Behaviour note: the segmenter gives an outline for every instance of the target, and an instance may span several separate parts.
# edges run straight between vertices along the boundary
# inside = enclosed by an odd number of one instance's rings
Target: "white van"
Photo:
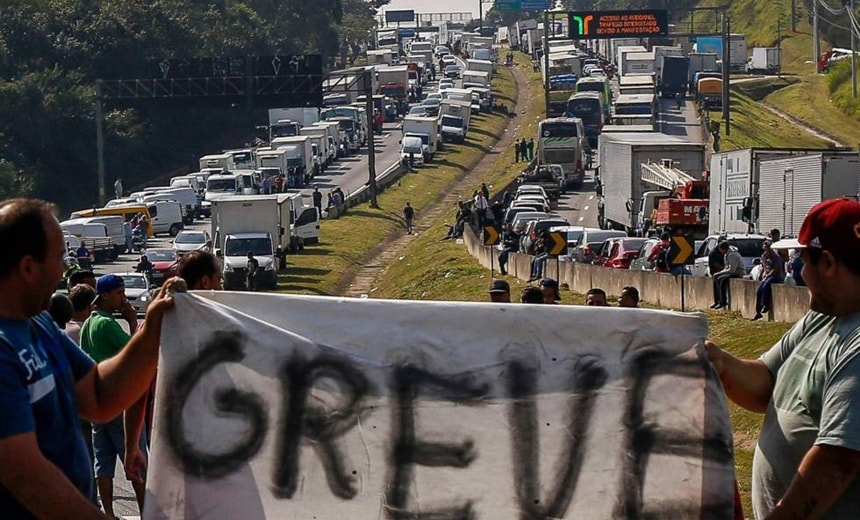
[[[99,216],[75,219],[84,224],[103,224],[106,228],[107,237],[110,237],[114,248],[117,255],[123,253],[126,249],[124,225],[123,217],[118,215],[107,215],[103,216]]]
[[[150,215],[150,221],[153,235],[167,233],[171,236],[176,236],[184,227],[184,223],[182,206],[179,202],[165,201],[154,201],[146,204]]]
[[[244,187],[242,177],[234,174],[214,174],[209,176],[206,182],[206,191],[205,200],[209,201],[217,197],[227,195],[242,195]]]
[[[199,193],[200,189],[203,187],[198,179],[198,177],[193,175],[184,175],[184,176],[171,177],[169,185],[172,187],[187,187],[192,189],[195,193]]]
[[[197,193],[191,187],[187,186],[185,187],[176,187],[157,190],[154,194],[145,196],[141,198],[140,202],[145,203],[156,201],[175,201],[182,205],[185,224],[191,224],[199,212],[200,205]]]

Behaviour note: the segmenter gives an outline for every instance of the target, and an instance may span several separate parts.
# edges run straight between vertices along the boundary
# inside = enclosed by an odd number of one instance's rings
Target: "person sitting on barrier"
[[[756,297],[756,315],[752,318],[754,321],[762,318],[764,314],[770,311],[772,304],[772,285],[775,283],[782,283],[784,272],[784,264],[780,255],[771,248],[772,242],[770,239],[766,239],[763,245],[764,251],[761,258],[762,269],[761,274],[761,285],[758,287]]]
[[[548,231],[549,230],[541,230],[535,244],[535,251],[536,255],[532,261],[531,266],[531,276],[529,280],[531,282],[542,278],[545,263],[549,256],[549,250],[553,247],[553,242]]]
[[[648,258],[648,262],[654,266],[654,271],[659,272],[666,273],[670,272],[668,257],[668,253],[671,246],[670,237],[669,233],[663,232],[660,237],[660,241],[652,250]]]
[[[514,231],[511,224],[505,224],[505,230],[502,236],[502,248],[498,257],[500,272],[504,275],[508,274],[506,268],[508,260],[509,254],[518,250],[520,241],[520,235]]]
[[[721,241],[717,247],[724,254],[724,267],[719,271],[713,274],[714,304],[710,307],[713,309],[721,309],[728,306],[729,298],[730,278],[743,278],[745,271],[742,257],[736,249],[730,247],[729,243],[725,241]]]

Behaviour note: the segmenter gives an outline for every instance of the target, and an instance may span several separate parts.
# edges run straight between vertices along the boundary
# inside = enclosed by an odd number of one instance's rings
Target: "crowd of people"
[[[202,250],[183,256],[178,269],[182,279],[168,279],[151,302],[142,323],[130,312],[121,277],[78,271],[69,281],[69,295],[54,295],[63,274],[66,249],[54,206],[35,199],[12,199],[0,202],[0,242],[6,245],[0,260],[0,412],[0,510],[4,519],[108,519],[114,517],[109,484],[117,457],[123,459],[125,473],[140,491],[145,478],[150,396],[156,371],[163,318],[173,305],[173,289],[221,289],[219,260]],[[747,409],[765,415],[752,466],[752,502],[756,518],[860,518],[860,398],[860,202],[838,198],[816,205],[805,218],[797,239],[775,241],[764,249],[772,264],[764,276],[777,276],[785,257],[776,251],[800,250],[802,277],[809,290],[809,312],[757,360],[740,359],[711,342],[705,344],[707,355],[730,400]],[[560,300],[558,281],[546,278],[522,291],[521,301],[554,304]],[[491,302],[511,301],[511,286],[502,279],[492,281],[489,290]],[[638,307],[640,294],[635,287],[624,287],[618,299],[619,307]],[[606,292],[594,287],[586,296],[587,306],[608,306]],[[127,333],[114,315],[127,322]]]

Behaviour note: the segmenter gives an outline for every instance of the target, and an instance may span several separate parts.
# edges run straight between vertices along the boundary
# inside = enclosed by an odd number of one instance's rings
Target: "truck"
[[[624,54],[632,52],[636,53],[641,52],[647,52],[647,49],[643,46],[636,44],[637,45],[625,46],[620,46],[615,49],[615,53],[613,54],[614,62],[619,72],[622,68]]]
[[[696,87],[694,82],[695,74],[699,72],[718,71],[717,62],[717,55],[714,53],[690,53],[689,58],[688,75],[687,79],[688,85],[688,91],[694,91]]]
[[[467,89],[472,87],[485,88],[489,86],[489,74],[485,72],[481,71],[465,70],[462,75],[462,87]]]
[[[830,149],[749,148],[727,152],[716,153],[711,156],[709,175],[710,181],[709,234],[734,233],[754,233],[761,229],[758,224],[760,214],[759,203],[760,169],[764,161],[812,154],[833,153]]]
[[[485,72],[492,76],[493,72],[493,63],[489,60],[485,60],[470,59],[466,60],[466,69],[469,70]]]
[[[444,99],[440,105],[439,120],[440,132],[443,142],[464,143],[469,126],[471,111],[471,101],[465,101],[450,99]]]
[[[283,175],[286,177],[289,169],[287,158],[287,152],[286,148],[277,148],[273,149],[258,149],[256,156],[256,168],[261,171],[264,177]]]
[[[746,64],[747,54],[747,49],[746,38],[744,34],[731,34],[729,39],[730,69],[734,71],[742,70]],[[723,60],[723,38],[720,36],[711,36],[709,37],[698,37],[695,46],[695,52],[700,53],[711,53],[716,54],[718,60]]]
[[[323,122],[328,123],[336,122],[338,126],[344,148],[345,155],[348,155],[359,150],[361,146],[360,133],[360,123],[350,116],[346,115],[344,116],[337,116],[328,118]]]
[[[64,235],[73,235],[89,250],[92,255],[95,262],[106,262],[115,260],[117,255],[112,237],[108,235],[107,228],[104,224],[98,223],[90,223],[86,218],[75,218],[59,223]]]
[[[339,122],[327,121],[320,121],[312,126],[326,129],[331,142],[332,142],[336,153],[336,157],[343,157],[349,154],[345,140],[345,132],[342,133]]]
[[[599,159],[597,195],[601,198],[598,205],[598,222],[602,229],[618,229],[627,231],[631,235],[643,229],[645,222],[639,221],[643,195],[652,185],[642,180],[642,164],[671,162],[672,166],[691,174],[695,178],[700,178],[704,169],[705,147],[704,143],[694,143],[675,136],[659,133],[605,133],[600,134],[598,147]]]
[[[207,169],[217,169],[221,171],[235,169],[235,163],[234,165],[232,154],[226,153],[219,154],[213,154],[200,157],[199,162],[200,171]]]
[[[355,121],[357,125],[359,144],[362,145],[366,144],[368,134],[367,125],[366,111],[360,108],[353,106],[338,106],[321,110],[320,115],[321,120],[324,121],[337,117],[349,117]]]
[[[317,137],[322,146],[317,152],[322,155],[322,162],[321,169],[325,170],[331,163],[335,161],[337,157],[337,153],[334,142],[328,138],[329,130],[325,128],[314,125],[300,129],[300,135],[312,137]]]
[[[723,102],[723,81],[719,78],[703,78],[698,80],[696,91],[696,99],[701,105],[706,106],[710,109],[721,109]]]
[[[405,100],[407,96],[408,79],[408,68],[405,64],[401,66],[384,66],[376,68],[378,84],[378,91],[374,93],[384,95],[399,101]]]
[[[390,49],[380,49],[378,50],[368,50],[366,55],[367,57],[367,63],[371,65],[394,65],[394,55]]]
[[[686,57],[681,46],[661,46],[657,45],[652,48],[654,55],[654,73],[657,84],[659,87],[666,56]]]
[[[314,156],[309,136],[295,136],[274,139],[271,144],[272,149],[282,149],[286,150],[287,170],[285,173],[286,177],[286,186],[289,188],[298,188],[302,187],[308,182],[313,171],[314,161]]]
[[[660,163],[649,162],[641,165],[641,177],[647,189],[656,189],[656,191],[644,191],[640,200],[639,220],[642,224],[643,235],[647,236],[651,230],[669,227],[676,233],[693,236],[697,239],[703,239],[708,236],[709,181],[705,179],[698,179],[679,169],[675,168],[670,158]]]
[[[269,140],[270,142],[278,138],[293,137],[299,135],[300,131],[303,126],[301,123],[287,119],[282,119],[270,124],[269,127]]]
[[[659,79],[659,92],[661,97],[666,98],[671,98],[679,94],[686,95],[687,89],[687,82],[689,67],[689,58],[681,56],[670,56],[663,57],[663,62],[661,75]]]
[[[760,166],[758,218],[758,229],[763,233],[775,228],[780,230],[784,236],[798,236],[802,222],[811,208],[824,200],[845,197],[857,197],[860,193],[860,158],[855,154],[825,152],[802,156],[762,161]]]
[[[618,69],[621,76],[631,75],[654,74],[654,52],[628,52],[621,55],[621,67]]]
[[[404,118],[402,126],[402,137],[413,136],[421,137],[425,151],[424,157],[425,162],[431,160],[439,148],[440,142],[439,120],[433,117],[408,116]]]
[[[246,288],[248,254],[252,253],[259,263],[259,269],[257,275],[257,286],[270,289],[277,289],[277,276],[276,251],[286,245],[281,243],[286,229],[277,199],[282,195],[241,195],[237,196],[217,198],[212,201],[211,234],[216,255],[221,257],[223,286],[226,290]]]
[[[769,48],[758,47],[753,48],[752,55],[748,60],[746,64],[746,72],[752,74],[774,74],[779,72],[780,68],[780,49],[776,47]]]

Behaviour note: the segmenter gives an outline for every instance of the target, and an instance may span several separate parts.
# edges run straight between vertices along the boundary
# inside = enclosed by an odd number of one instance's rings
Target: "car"
[[[407,114],[409,116],[415,116],[424,117],[428,115],[428,110],[423,106],[412,106]]]
[[[560,260],[569,262],[571,253],[578,243],[584,232],[587,228],[583,226],[567,226],[555,226],[550,228],[550,232],[560,232],[566,234],[567,247],[567,251],[565,255],[559,257]]]
[[[448,54],[450,55],[445,55],[441,58],[444,65],[448,66],[446,65],[456,64],[456,58],[452,55]]]
[[[544,212],[526,211],[517,214],[512,220],[512,229],[522,236],[528,222],[532,220],[536,220],[550,217],[551,215]]]
[[[159,285],[167,279],[177,275],[178,269],[178,261],[179,257],[175,249],[169,248],[146,249],[143,253],[154,266],[150,275],[150,281],[154,284]]]
[[[571,260],[575,262],[584,263],[592,263],[596,253],[606,239],[611,238],[628,236],[625,232],[617,230],[606,230],[594,228],[595,229],[586,229],[583,233],[577,245],[571,254]]]
[[[593,263],[605,267],[623,269],[628,269],[633,259],[637,254],[643,243],[647,241],[647,238],[617,237],[606,239],[596,255]]]
[[[516,200],[511,202],[510,209],[517,208],[530,208],[534,211],[539,211],[546,212],[546,205],[538,201],[526,200],[522,200],[518,201]]]
[[[439,101],[437,102],[441,102],[442,98],[442,94],[438,92],[433,92],[426,95],[424,100],[422,104],[426,103],[428,100],[435,99]],[[441,80],[444,81],[450,81],[448,80]],[[450,83],[453,85],[453,82]]]
[[[173,248],[179,256],[194,251],[199,250],[211,252],[212,242],[208,231],[184,230],[177,235],[173,241]]]
[[[519,201],[526,201],[537,202],[543,205],[544,211],[549,212],[551,208],[551,204],[547,198],[541,195],[534,193],[525,193],[517,195],[517,196],[514,202]]]
[[[427,98],[422,102],[422,106],[425,110],[428,116],[434,117],[438,115],[440,109],[441,101],[441,94],[439,98]]]
[[[643,242],[630,264],[629,269],[632,270],[643,270],[650,271],[654,269],[654,262],[649,261],[649,257],[655,246],[659,245],[659,240],[652,238]]]
[[[438,46],[434,49],[434,54],[438,57],[443,57],[450,54],[450,53],[449,49],[445,46],[440,46],[442,45]]]
[[[515,198],[521,194],[530,193],[535,193],[540,195],[547,199],[549,198],[546,192],[542,186],[533,184],[522,184],[517,187],[517,190],[515,194]]]
[[[552,216],[552,217],[540,219],[529,222],[520,241],[520,251],[529,254],[535,254],[534,247],[537,239],[541,232],[546,231],[551,231],[553,227],[568,226],[569,222],[565,218],[558,216]]]
[[[142,273],[128,272],[117,274],[123,279],[125,290],[125,296],[138,315],[145,315],[147,309],[154,296],[150,282],[146,274]]]
[[[453,80],[447,78],[443,79],[439,82],[438,91],[438,93],[440,97],[440,101],[442,96],[441,92],[444,90],[454,88],[454,85]]]
[[[401,140],[400,158],[403,165],[408,165],[411,154],[414,167],[420,167],[424,165],[424,150],[422,141],[420,137],[406,136]]]
[[[602,70],[598,68],[593,68],[588,74],[589,77],[604,77],[606,76],[603,70]]]
[[[445,65],[444,73],[445,77],[458,79],[460,76],[460,68],[457,64]]]
[[[734,247],[741,254],[746,274],[750,273],[755,265],[760,262],[760,258],[763,252],[763,246],[764,242],[768,237],[758,234],[714,234],[707,237],[699,247],[695,254],[694,264],[691,270],[694,276],[708,276],[708,255],[716,248],[720,241],[724,240],[728,242],[730,247]]]

